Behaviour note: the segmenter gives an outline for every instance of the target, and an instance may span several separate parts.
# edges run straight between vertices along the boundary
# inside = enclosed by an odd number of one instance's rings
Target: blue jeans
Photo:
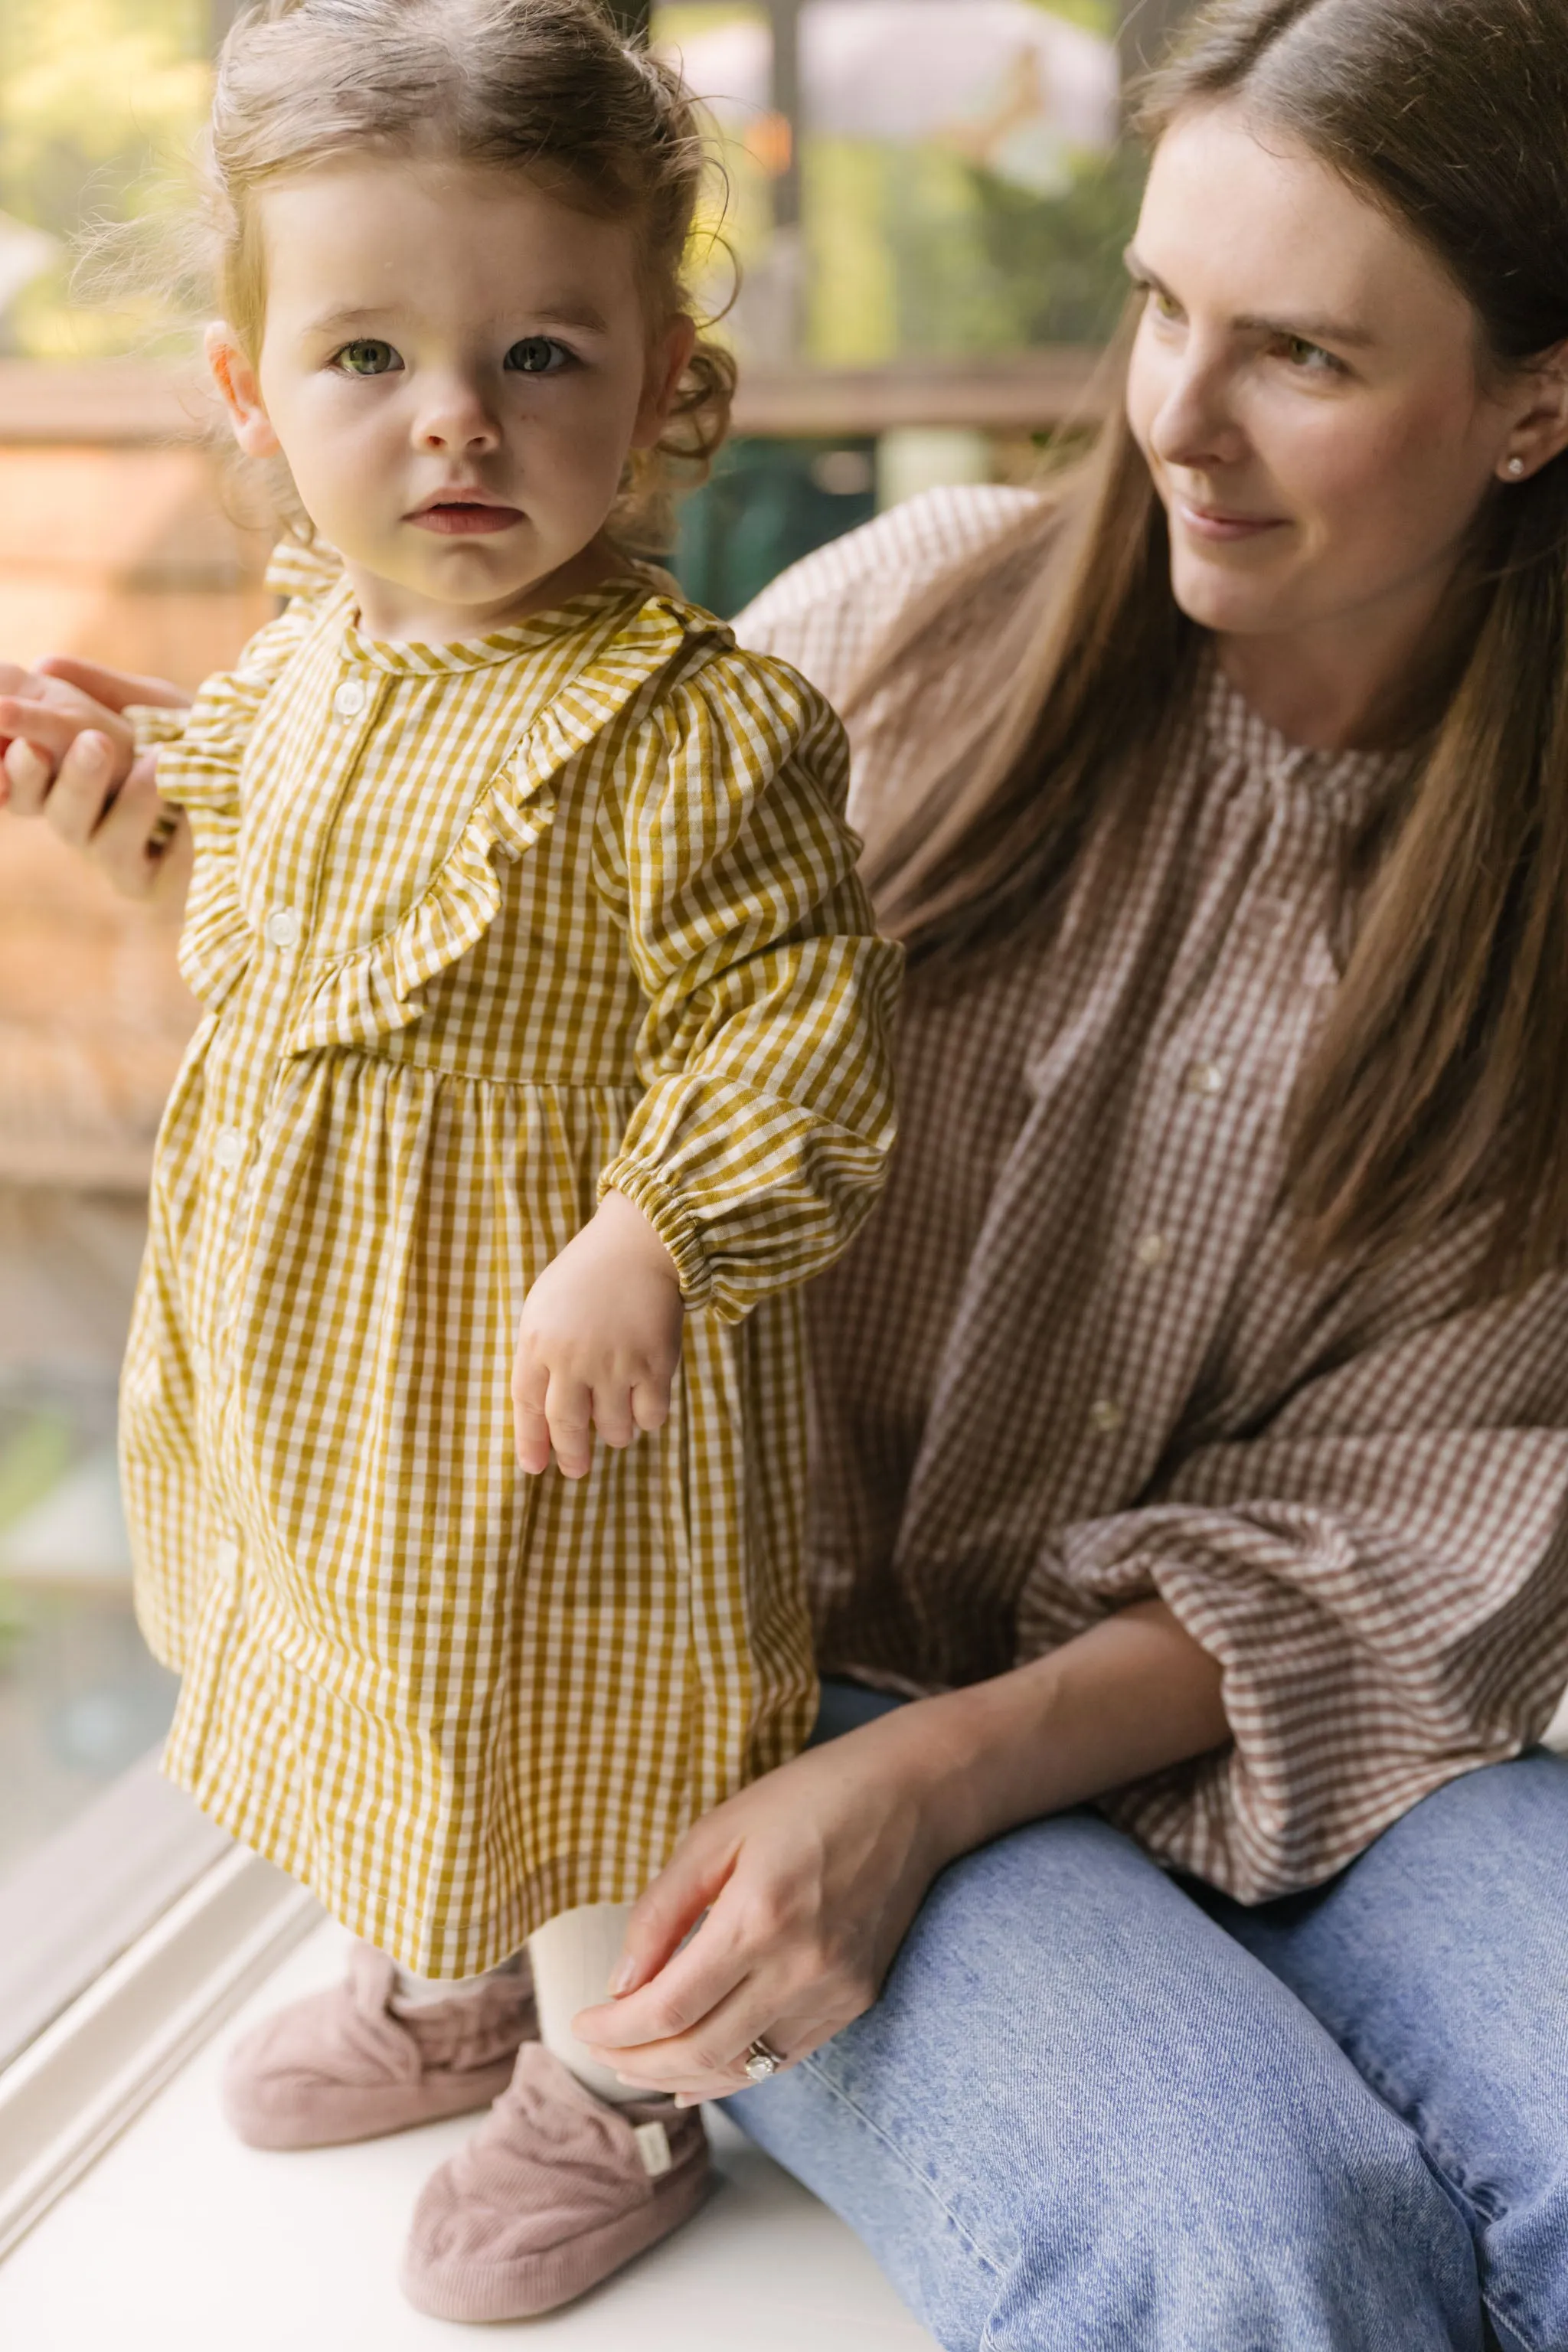
[[[797,2067],[728,2103],[742,2127],[848,2221],[946,2352],[1568,2352],[1568,1761],[1541,1752],[1462,1778],[1419,1804],[1328,1887],[1252,1910],[1164,1874],[1129,1840],[1087,1811],[1041,1821],[965,1857],[941,1874],[913,1925],[875,2008]],[[829,1685],[820,1735],[881,1710],[872,1695]]]

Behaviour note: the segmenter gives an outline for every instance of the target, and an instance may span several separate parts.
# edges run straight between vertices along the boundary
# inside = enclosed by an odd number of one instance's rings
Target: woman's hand
[[[1152,1598],[1124,1608],[1047,1655],[991,1680],[914,1703],[802,1756],[741,1792],[697,1823],[633,1911],[615,2000],[578,2014],[572,2029],[602,2062],[637,2086],[709,2099],[742,2087],[747,2047],[759,2037],[787,2064],[807,2054],[869,2006],[932,1879],[952,1861],[999,1834],[1222,1745],[1229,1738],[1219,1664],[1185,1632],[1166,1604]]]
[[[698,1822],[634,1910],[627,1930],[621,1997],[579,2014],[572,2028],[595,2056],[629,2083],[695,2102],[744,2087],[748,2045],[761,2036],[785,2063],[795,2063],[869,2008],[945,1853],[930,1805],[931,1758],[922,1722],[942,1701],[918,1702],[806,1753],[742,1791]]]
[[[137,759],[121,711],[135,702],[179,709],[189,699],[181,690],[159,679],[133,677],[63,656],[49,656],[33,673],[0,663],[0,803],[20,816],[41,816],[67,845],[84,850],[121,895],[178,907],[183,898],[192,858],[188,825],[157,799],[154,755]]]
[[[593,1430],[611,1447],[626,1447],[638,1432],[658,1429],[668,1416],[672,1383],[679,1358],[684,1310],[677,1268],[649,1220],[626,1196],[611,1190],[591,1221],[546,1268],[529,1292],[521,1319],[511,1384],[518,1461],[526,1471],[542,1472],[553,1453],[563,1476],[580,1478],[590,1466]]]

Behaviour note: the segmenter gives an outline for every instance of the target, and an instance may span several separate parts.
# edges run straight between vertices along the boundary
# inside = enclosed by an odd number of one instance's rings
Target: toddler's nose
[[[416,428],[416,445],[428,451],[482,453],[498,446],[500,436],[497,420],[476,387],[455,379],[432,389],[421,410]]]

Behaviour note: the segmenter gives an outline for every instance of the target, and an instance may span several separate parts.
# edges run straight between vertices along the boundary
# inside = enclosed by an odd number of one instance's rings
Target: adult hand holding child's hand
[[[170,836],[172,815],[157,796],[155,757],[135,758],[132,730],[121,714],[133,702],[180,708],[189,698],[163,680],[129,676],[65,656],[49,656],[33,671],[0,662],[0,803],[20,816],[42,817],[67,845],[84,849],[121,895],[144,898],[156,895],[178,906],[191,864],[188,829],[181,818]]]
[[[525,1471],[542,1472],[553,1454],[563,1476],[581,1478],[590,1466],[593,1431],[613,1448],[628,1446],[638,1431],[657,1430],[668,1417],[671,1387],[679,1355],[684,1308],[675,1265],[648,1219],[624,1194],[610,1191],[594,1217],[546,1268],[529,1292],[521,1320],[511,1384],[518,1458]]]

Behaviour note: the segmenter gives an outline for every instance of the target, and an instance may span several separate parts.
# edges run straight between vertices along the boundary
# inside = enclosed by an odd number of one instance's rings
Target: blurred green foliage
[[[18,1414],[0,1413],[0,1531],[16,1520],[48,1494],[70,1466],[77,1450],[73,1426],[65,1413],[46,1405]],[[0,1573],[0,1656],[21,1631],[26,1619],[19,1601]]]
[[[70,1466],[77,1448],[71,1423],[62,1412],[43,1406],[17,1417],[0,1435],[0,1530],[8,1526],[44,1497]]]
[[[980,246],[994,278],[1005,290],[1011,333],[1024,346],[1054,342],[1096,343],[1109,339],[1125,300],[1128,283],[1122,256],[1136,226],[1144,177],[1143,154],[1129,142],[1107,156],[1081,160],[1070,189],[1059,197],[1037,197],[980,170],[973,173]]]
[[[826,365],[871,366],[921,356],[983,359],[1055,341],[1096,341],[1114,327],[1125,284],[1121,257],[1136,218],[1143,167],[1135,149],[1071,153],[1063,159],[1068,183],[1060,194],[1037,194],[978,166],[956,141],[933,138],[915,143],[815,132],[807,129],[801,155],[805,266],[804,356]],[[725,228],[746,273],[766,273],[769,228],[769,185],[733,113],[721,152],[731,197]],[[716,31],[760,19],[756,0],[675,0],[654,10],[656,37],[681,51]],[[1114,40],[1120,12],[1115,0],[1034,0],[1034,5],[1109,42]]]
[[[95,220],[132,220],[184,200],[192,146],[205,118],[210,85],[208,0],[3,0],[0,9],[0,211],[59,240],[57,258],[21,292],[0,322],[0,332],[10,350],[38,357],[95,356],[141,344],[154,320],[151,304],[74,305],[68,290],[75,242]]]
[[[882,147],[868,142],[822,139],[810,142],[805,214],[812,257],[808,314],[809,355],[825,364],[869,365],[909,357],[984,358],[1054,342],[1099,342],[1116,324],[1127,285],[1121,256],[1136,224],[1143,176],[1142,156],[1131,146],[1073,158],[1071,184],[1059,195],[1037,195],[942,149]]]

